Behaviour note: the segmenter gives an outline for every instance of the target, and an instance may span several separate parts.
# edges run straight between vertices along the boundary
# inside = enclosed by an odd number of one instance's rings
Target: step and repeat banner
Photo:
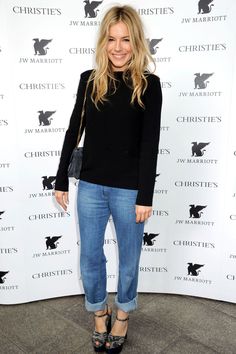
[[[171,0],[128,1],[136,9],[144,22],[146,36],[156,67],[155,71],[161,80],[163,96],[162,127],[153,203],[153,215],[145,224],[140,269],[139,292],[149,292],[184,294],[236,302],[236,133],[235,112],[236,80],[235,65],[236,61],[235,44],[236,27],[234,19],[236,5],[234,0],[185,0],[178,2]],[[0,260],[0,304],[16,304],[42,299],[83,293],[79,265],[79,236],[75,206],[77,186],[72,180],[70,184],[70,203],[67,213],[60,209],[53,197],[53,189],[64,136],[74,104],[80,73],[94,66],[95,45],[100,21],[106,10],[116,3],[110,1],[72,0],[68,3],[61,0],[0,0]],[[114,225],[111,217],[106,230],[104,247],[107,258],[108,291],[115,292],[117,283],[117,249]],[[118,4],[128,4],[122,0]]]

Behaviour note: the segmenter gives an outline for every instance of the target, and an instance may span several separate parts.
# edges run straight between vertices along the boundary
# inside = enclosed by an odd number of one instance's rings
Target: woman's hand
[[[67,206],[69,203],[69,197],[68,192],[60,191],[55,190],[55,196],[56,200],[61,207],[66,211],[67,210]]]
[[[152,212],[152,207],[148,206],[144,206],[136,205],[136,223],[143,222],[146,220],[151,216]]]

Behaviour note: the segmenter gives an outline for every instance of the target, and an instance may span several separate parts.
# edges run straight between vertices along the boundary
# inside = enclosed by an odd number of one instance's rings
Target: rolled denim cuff
[[[94,312],[98,311],[103,310],[105,309],[108,297],[108,293],[106,293],[106,295],[103,301],[96,303],[92,303],[88,302],[87,298],[86,297],[85,295],[85,306],[87,311]]]
[[[134,310],[137,309],[138,305],[138,295],[132,300],[131,301],[126,303],[122,303],[118,302],[118,297],[116,294],[115,299],[115,303],[118,309],[119,309],[125,312],[129,312]]]

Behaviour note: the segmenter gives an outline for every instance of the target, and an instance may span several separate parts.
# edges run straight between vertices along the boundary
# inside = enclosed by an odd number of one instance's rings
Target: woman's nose
[[[115,50],[117,51],[121,50],[121,41],[117,40],[115,43]]]

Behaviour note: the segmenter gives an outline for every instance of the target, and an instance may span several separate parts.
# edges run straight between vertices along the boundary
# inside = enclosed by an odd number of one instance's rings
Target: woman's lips
[[[127,55],[125,54],[112,54],[113,57],[117,59],[121,59],[125,57]]]

